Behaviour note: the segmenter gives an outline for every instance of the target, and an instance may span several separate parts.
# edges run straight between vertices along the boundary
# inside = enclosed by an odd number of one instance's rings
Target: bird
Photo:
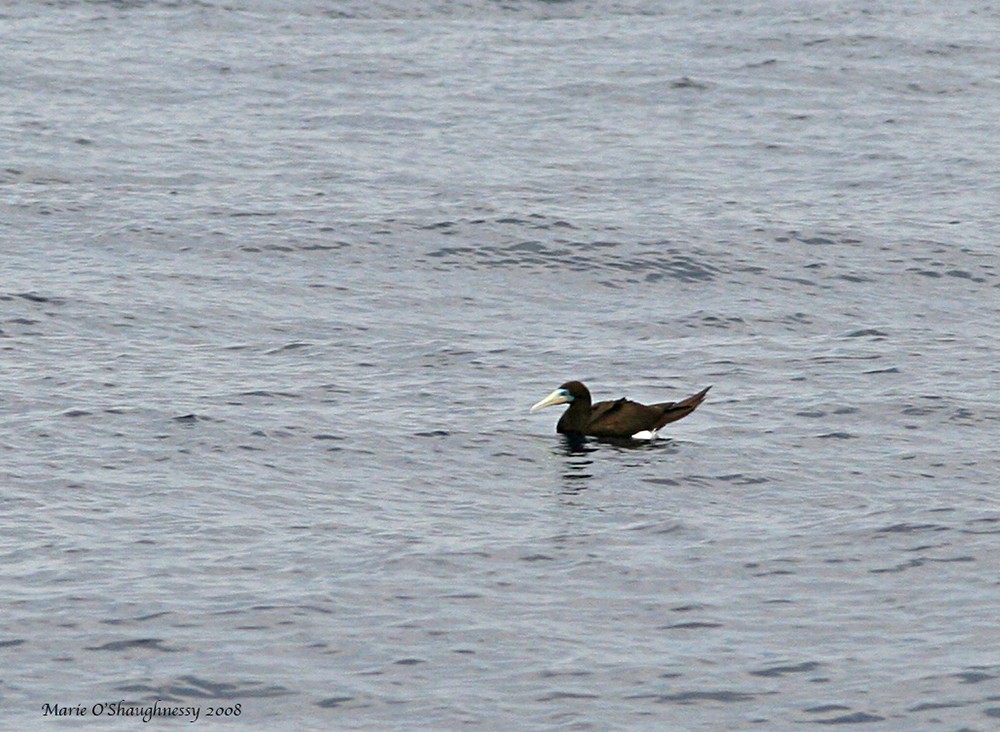
[[[530,412],[535,412],[545,407],[562,404],[570,404],[557,423],[556,432],[566,435],[589,436],[607,438],[655,438],[657,431],[667,424],[687,416],[702,403],[711,386],[678,402],[667,402],[645,405],[624,398],[592,404],[591,394],[586,386],[578,381],[569,381],[532,406]]]

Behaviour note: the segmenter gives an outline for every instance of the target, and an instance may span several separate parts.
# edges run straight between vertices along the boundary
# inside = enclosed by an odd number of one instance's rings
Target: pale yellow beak
[[[535,412],[545,407],[566,403],[570,401],[568,392],[564,389],[557,389],[543,399],[532,406],[529,412]]]

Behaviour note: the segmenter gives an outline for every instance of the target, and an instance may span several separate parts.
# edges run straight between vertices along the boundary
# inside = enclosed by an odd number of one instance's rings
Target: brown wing
[[[644,405],[624,398],[614,401],[600,402],[592,406],[591,416],[586,434],[598,437],[630,437],[636,433],[648,430],[657,430],[669,423],[680,419],[690,414],[703,402],[710,386],[698,393],[678,402],[668,402],[651,405]]]
[[[629,437],[644,430],[655,429],[654,425],[663,414],[658,407],[645,405],[623,398],[615,401],[600,402],[592,406],[591,416],[586,434],[599,437]]]
[[[625,398],[611,401],[604,401],[591,405],[590,421],[591,425],[595,421],[613,413],[619,409],[629,401]]]

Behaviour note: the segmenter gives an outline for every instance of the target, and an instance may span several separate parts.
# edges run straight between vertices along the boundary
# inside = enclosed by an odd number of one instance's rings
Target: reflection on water
[[[675,442],[670,439],[638,440],[626,438],[590,438],[578,435],[559,435],[559,440],[553,451],[565,459],[562,479],[567,482],[564,492],[577,494],[589,487],[588,480],[594,477],[592,470],[595,462],[592,456],[604,450],[610,461],[614,455],[632,454],[646,452],[676,452],[678,448]]]
[[[566,483],[562,492],[573,494],[579,493],[589,487],[589,480],[594,476],[590,469],[594,461],[589,458],[590,454],[596,452],[597,448],[589,443],[586,437],[575,435],[560,435],[557,449],[559,454],[565,457],[565,468],[562,477]]]
[[[559,436],[560,440],[559,444],[561,453],[569,457],[584,455],[590,453],[595,452],[597,448],[589,445],[587,438],[581,435],[566,435],[564,434]]]
[[[578,456],[598,452],[602,446],[607,446],[616,452],[629,451],[665,451],[675,452],[677,448],[676,443],[670,438],[647,439],[617,438],[590,438],[579,435],[567,435],[561,434],[558,449],[559,453],[568,457]]]
[[[676,445],[672,439],[667,438],[647,439],[643,440],[626,438],[602,438],[601,442],[612,446],[616,452],[634,452],[638,451],[655,452],[665,451],[676,452]]]

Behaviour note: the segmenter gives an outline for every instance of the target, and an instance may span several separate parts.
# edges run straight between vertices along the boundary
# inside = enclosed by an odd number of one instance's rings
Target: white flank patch
[[[646,439],[651,440],[656,439],[658,430],[645,430],[636,433],[632,435],[632,439],[640,439],[638,440]]]

